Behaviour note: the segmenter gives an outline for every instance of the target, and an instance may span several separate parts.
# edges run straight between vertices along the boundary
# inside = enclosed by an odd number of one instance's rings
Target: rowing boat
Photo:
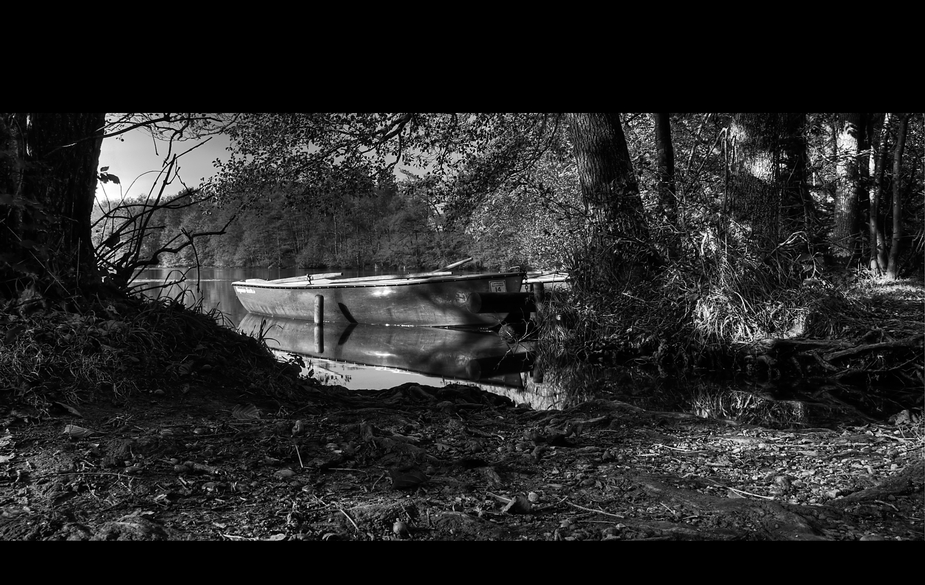
[[[525,274],[519,271],[480,273],[455,273],[450,270],[471,259],[467,259],[432,272],[345,278],[339,273],[312,274],[275,280],[249,279],[231,283],[238,298],[247,312],[273,317],[296,319],[308,319],[318,322],[353,323],[442,327],[490,327],[500,324],[525,301],[521,291]]]

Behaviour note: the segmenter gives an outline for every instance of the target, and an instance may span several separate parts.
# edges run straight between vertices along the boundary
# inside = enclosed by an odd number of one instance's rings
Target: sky
[[[99,167],[110,167],[105,171],[118,177],[121,184],[107,183],[97,185],[97,199],[109,198],[119,200],[122,196],[133,197],[147,195],[156,183],[159,190],[158,172],[162,169],[167,150],[167,142],[155,141],[140,128],[117,137],[103,139]],[[192,188],[200,185],[203,178],[210,178],[215,172],[213,162],[216,158],[227,159],[226,147],[231,143],[227,137],[215,136],[205,144],[178,158],[179,176],[183,184],[176,179],[164,189],[164,195],[177,194],[185,185]],[[196,143],[189,141],[174,144],[174,154],[183,153]]]
[[[123,197],[140,197],[151,193],[155,196],[161,184],[158,174],[162,169],[167,150],[167,143],[163,141],[154,141],[144,129],[136,129],[116,137],[103,139],[99,167],[109,167],[106,172],[119,177],[120,184],[98,182],[96,196],[98,200],[119,200]],[[227,160],[230,140],[226,135],[213,136],[207,143],[178,158],[179,176],[183,183],[175,180],[164,189],[164,196],[176,194],[186,187],[194,188],[201,184],[203,178],[208,179],[216,173],[213,164],[216,158]],[[187,151],[196,144],[192,140],[174,144],[174,154]],[[395,169],[396,176],[400,181],[403,177],[399,170],[404,169],[419,175],[420,169],[399,165]]]

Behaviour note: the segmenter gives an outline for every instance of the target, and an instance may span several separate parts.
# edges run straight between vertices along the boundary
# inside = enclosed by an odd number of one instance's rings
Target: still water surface
[[[204,268],[198,269],[150,269],[140,272],[135,281],[149,297],[167,296],[181,299],[188,307],[201,303],[204,312],[216,309],[222,313],[226,325],[241,329],[250,334],[263,330],[268,344],[280,359],[302,358],[305,373],[322,382],[354,389],[384,389],[410,382],[433,386],[463,382],[476,384],[492,392],[507,395],[517,402],[536,402],[523,396],[523,387],[531,381],[526,359],[511,360],[509,348],[497,335],[425,328],[358,325],[354,327],[337,329],[332,323],[318,329],[312,322],[266,318],[248,313],[236,298],[231,282],[250,278],[276,279],[304,274],[306,270],[294,269],[239,268]],[[343,269],[344,276],[363,276],[377,273]],[[537,403],[534,407],[548,407],[552,405]]]
[[[607,372],[577,365],[567,368],[541,368],[517,353],[512,361],[507,352],[499,362],[499,353],[510,349],[497,335],[431,328],[359,325],[349,327],[326,324],[319,329],[310,321],[269,319],[248,313],[237,300],[230,282],[251,278],[275,279],[305,274],[305,270],[253,268],[204,268],[196,269],[149,269],[139,274],[136,284],[151,288],[146,294],[152,297],[167,295],[173,298],[181,297],[188,307],[200,303],[205,312],[216,309],[223,314],[226,325],[250,332],[263,328],[264,338],[280,360],[290,360],[299,355],[304,362],[303,373],[325,383],[356,389],[386,389],[410,382],[436,387],[458,383],[470,384],[539,409],[562,408],[571,404],[576,395],[607,382]],[[702,416],[726,415],[726,407],[734,411],[740,404],[753,404],[747,397],[754,383],[746,380],[717,383],[701,380],[696,383],[689,411]],[[377,273],[348,270],[342,270],[345,276],[363,276]],[[167,282],[176,282],[164,288],[152,289]],[[799,405],[799,400],[785,401]]]

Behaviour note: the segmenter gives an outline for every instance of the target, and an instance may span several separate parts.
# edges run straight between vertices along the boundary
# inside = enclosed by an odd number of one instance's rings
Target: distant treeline
[[[298,268],[355,267],[361,269],[402,270],[431,269],[473,255],[476,261],[468,266],[495,269],[512,267],[541,268],[561,265],[560,247],[549,230],[533,239],[526,232],[537,229],[535,213],[521,205],[501,201],[500,210],[453,218],[434,205],[419,181],[409,176],[407,181],[391,180],[381,184],[361,180],[347,188],[318,189],[299,184],[219,202],[204,191],[186,190],[160,201],[126,200],[120,206],[110,202],[109,217],[97,222],[96,242],[104,240],[127,217],[147,217],[139,258],[157,258],[158,266],[217,266]]]

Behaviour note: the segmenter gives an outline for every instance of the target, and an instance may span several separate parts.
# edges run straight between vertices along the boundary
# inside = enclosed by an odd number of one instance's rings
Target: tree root
[[[778,502],[765,499],[755,500],[743,497],[741,493],[733,493],[733,497],[718,497],[692,490],[673,487],[661,478],[640,474],[633,479],[642,489],[666,501],[690,510],[692,518],[704,515],[735,515],[741,518],[734,524],[742,524],[741,517],[745,516],[755,528],[754,533],[741,537],[758,536],[771,540],[792,540],[796,541],[829,540],[817,533],[803,516],[787,508]],[[721,527],[726,523],[720,518],[714,518],[711,523]]]

